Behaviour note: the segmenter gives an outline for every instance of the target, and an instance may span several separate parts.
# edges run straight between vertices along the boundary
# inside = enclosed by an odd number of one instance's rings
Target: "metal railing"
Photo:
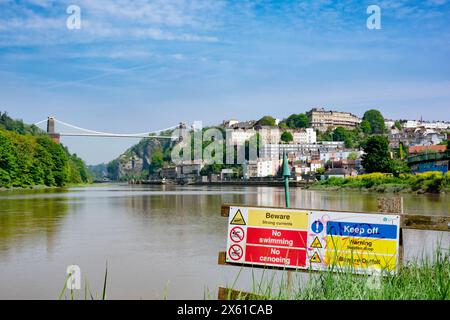
[[[431,161],[447,160],[450,159],[450,150],[446,150],[445,152],[438,152],[422,153],[417,155],[409,156],[407,159],[408,164]]]

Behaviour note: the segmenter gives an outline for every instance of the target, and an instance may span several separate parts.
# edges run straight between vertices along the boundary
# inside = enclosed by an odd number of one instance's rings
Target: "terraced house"
[[[334,129],[338,127],[343,127],[349,129],[354,129],[361,122],[360,118],[353,114],[348,112],[330,111],[326,110],[323,108],[314,108],[305,114],[309,117],[310,127],[323,132],[329,129]]]

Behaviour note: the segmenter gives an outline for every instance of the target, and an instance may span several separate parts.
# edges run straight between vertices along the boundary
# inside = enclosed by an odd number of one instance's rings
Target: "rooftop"
[[[430,146],[413,146],[409,148],[409,152],[410,154],[426,152],[426,151],[439,152],[445,152],[447,148],[447,146],[443,145],[434,145]]]

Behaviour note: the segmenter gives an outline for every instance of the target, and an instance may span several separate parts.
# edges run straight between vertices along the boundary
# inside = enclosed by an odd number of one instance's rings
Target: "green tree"
[[[404,159],[405,157],[405,152],[404,147],[402,142],[400,142],[399,145],[399,155],[400,159]]]
[[[293,141],[293,137],[292,133],[291,133],[287,131],[285,131],[281,136],[281,140],[286,143],[288,143],[292,141]]]
[[[333,141],[344,141],[348,138],[349,134],[348,130],[342,127],[338,127],[334,130],[333,135]]]
[[[55,186],[55,180],[52,168],[53,168],[53,163],[51,155],[48,150],[39,143],[36,147],[36,154],[33,166],[34,178],[35,184],[41,185],[43,184],[47,186]]]
[[[329,128],[326,132],[316,131],[317,135],[317,140],[320,141],[333,141],[333,136],[332,138],[333,130],[332,132]]]
[[[369,121],[367,120],[363,120],[360,125],[362,132],[366,135],[370,134],[372,133],[372,129]]]
[[[264,126],[275,126],[276,124],[276,119],[270,116],[263,116],[258,122],[259,125]]]
[[[398,129],[400,132],[402,129],[402,125],[400,121],[398,120],[396,120],[394,124],[394,128]]]
[[[369,173],[377,172],[386,173],[391,172],[391,162],[389,150],[389,142],[387,138],[382,136],[372,136],[367,139],[363,146],[363,149],[365,153],[362,158],[362,164],[366,172]]]
[[[354,152],[351,152],[348,157],[349,160],[356,160],[358,157],[358,153]]]
[[[52,160],[50,169],[51,168],[55,182],[56,186],[60,187],[65,185],[69,181],[68,177],[69,173],[69,166],[68,162],[69,158],[62,146],[52,141],[49,137],[45,136],[40,136],[37,140],[38,144],[39,144],[47,150]]]
[[[411,169],[410,168],[405,161],[401,160],[391,160],[390,163],[390,172],[396,177],[398,177],[400,174],[404,174],[411,173]]]
[[[318,175],[323,175],[325,172],[325,168],[318,168],[317,167],[316,172]]]
[[[204,166],[200,172],[200,175],[203,176],[207,176],[210,174],[220,174],[222,169],[224,168],[224,165],[220,164],[210,164],[212,165],[208,165]]]
[[[151,158],[150,171],[151,173],[155,173],[164,166],[164,156],[162,150],[155,150],[152,155]]]
[[[385,132],[385,123],[384,118],[380,111],[373,109],[370,110],[365,112],[364,117],[363,115],[363,120],[367,120],[370,124],[372,134],[381,134]]]
[[[262,138],[259,132],[254,135],[247,141],[245,143],[245,160],[249,160],[252,155],[250,153],[250,146],[252,146],[252,148],[256,148],[256,156],[259,157],[260,155],[260,149],[262,141]],[[235,158],[234,163],[237,163],[237,151],[235,154]],[[223,163],[227,163],[226,158],[224,153],[224,159]],[[224,147],[226,147],[225,144]]]
[[[15,134],[11,136],[13,144],[14,155],[16,159],[17,167],[17,172],[20,173],[16,175],[13,181],[13,186],[22,187],[33,185],[34,183],[31,170],[33,164],[34,150],[33,137],[29,135],[21,135]]]
[[[308,127],[309,121],[308,116],[307,118],[306,114],[301,113],[299,114],[293,114],[287,118],[285,122],[286,122],[287,126],[291,128],[304,128]]]
[[[14,180],[18,172],[17,160],[15,156],[14,147],[10,139],[4,134],[0,131],[0,186],[8,187],[12,186]]]
[[[107,168],[108,178],[111,180],[119,180],[120,173],[119,170],[120,164],[119,159],[114,159],[107,164]]]
[[[341,141],[345,142],[345,147],[348,148],[353,148],[354,144],[354,139],[355,141],[357,137],[357,133],[356,131],[354,132],[346,129],[342,127],[337,127],[333,132],[333,141]]]
[[[48,136],[35,126],[30,126],[25,124],[20,120],[14,120],[5,113],[0,113],[0,186],[7,187],[22,187],[34,185],[61,186],[70,183],[89,182],[89,176],[87,169],[83,161],[75,155],[70,155],[68,149],[62,145],[58,144],[51,140]]]

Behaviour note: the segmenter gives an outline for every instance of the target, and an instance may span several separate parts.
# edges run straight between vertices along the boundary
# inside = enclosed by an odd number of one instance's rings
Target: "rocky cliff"
[[[144,139],[129,149],[117,158],[109,163],[107,167],[108,173],[108,177],[112,180],[146,179],[149,177],[153,154],[157,151],[161,151],[164,155],[168,155],[171,147],[171,142],[167,139],[162,139],[155,138],[151,139]]]

